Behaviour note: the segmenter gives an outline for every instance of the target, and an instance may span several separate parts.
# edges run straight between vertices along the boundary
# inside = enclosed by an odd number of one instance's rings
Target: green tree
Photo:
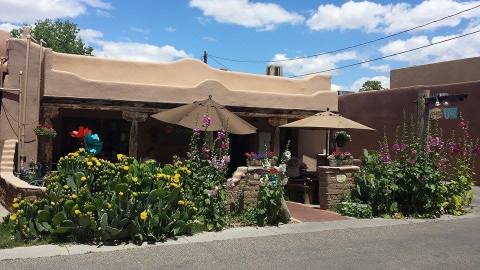
[[[34,39],[38,40],[42,39],[46,42],[47,46],[56,52],[83,55],[92,55],[93,49],[92,47],[86,45],[79,35],[80,28],[74,23],[68,20],[57,19],[57,20],[46,19],[44,20],[38,21],[34,24],[31,35]],[[10,36],[18,38],[21,36],[21,29],[13,29]]]
[[[385,89],[382,85],[380,81],[374,80],[369,80],[365,82],[359,90],[359,92],[370,91],[384,90]]]

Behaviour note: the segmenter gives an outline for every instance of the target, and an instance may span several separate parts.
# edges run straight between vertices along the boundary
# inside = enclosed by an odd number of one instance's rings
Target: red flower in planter
[[[89,128],[81,126],[78,129],[78,131],[72,131],[70,134],[71,136],[75,138],[82,139],[86,136],[91,134],[93,132]]]
[[[277,174],[278,172],[278,171],[275,167],[271,167],[270,169],[269,167],[269,173],[272,174]]]

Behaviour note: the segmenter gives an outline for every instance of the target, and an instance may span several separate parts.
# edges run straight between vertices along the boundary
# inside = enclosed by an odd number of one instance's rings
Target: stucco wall
[[[0,57],[2,57],[6,56],[6,42],[10,35],[8,32],[1,30],[0,31]]]
[[[25,151],[27,163],[31,160],[36,160],[37,154],[37,145],[36,136],[32,130],[38,123],[39,113],[40,69],[39,57],[40,47],[32,42],[30,50],[30,56],[28,72],[28,79],[26,93],[27,97],[25,129]],[[27,44],[26,40],[14,39],[9,39],[7,43],[8,57],[8,74],[5,78],[5,87],[17,89],[20,88],[20,71],[26,76],[26,48]],[[0,114],[0,141],[8,139],[17,139],[17,128],[19,119],[18,110],[18,95],[15,93],[4,93],[2,99],[3,107]]]
[[[351,131],[352,141],[345,146],[345,150],[351,151],[356,157],[360,157],[363,149],[371,149],[378,150],[378,142],[382,140],[384,131],[389,138],[394,138],[396,127],[400,125],[402,121],[404,110],[408,118],[412,115],[416,115],[417,108],[414,102],[417,98],[418,92],[424,89],[431,89],[431,95],[445,92],[452,94],[468,94],[468,98],[464,101],[450,104],[452,106],[457,106],[466,120],[470,121],[471,129],[471,135],[480,139],[480,115],[478,111],[478,107],[480,103],[480,81],[467,83],[442,85],[423,87],[420,86],[387,90],[358,93],[340,96],[339,99],[339,112],[346,117],[376,129],[376,132],[362,131]],[[458,121],[452,120],[439,120],[440,127],[446,132],[454,130],[459,134]],[[475,163],[477,184],[480,184],[480,161],[478,158]]]
[[[424,65],[416,66],[400,69],[392,70],[390,74],[390,85],[392,89],[395,88],[419,85],[433,85],[468,82],[480,80],[480,57],[470,58]]]
[[[214,69],[200,61],[192,59],[185,59],[169,63],[155,63],[126,61],[107,59],[96,57],[88,57],[57,53],[52,53],[47,67],[57,71],[68,72],[87,80],[123,83],[155,85],[193,88],[208,80],[217,81],[230,90],[237,91],[262,92],[292,94],[312,94],[318,91],[329,91],[331,87],[331,77],[327,75],[319,75],[304,79],[290,79],[281,77],[258,75]]]

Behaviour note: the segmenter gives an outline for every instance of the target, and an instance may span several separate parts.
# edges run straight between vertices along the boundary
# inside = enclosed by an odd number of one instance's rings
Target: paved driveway
[[[0,269],[113,269],[117,270],[124,269],[330,269],[479,269],[480,261],[480,220],[479,216],[448,221],[439,221],[415,224],[355,229],[343,229],[309,233],[291,234],[187,244],[134,249],[100,253],[19,260],[0,261]]]

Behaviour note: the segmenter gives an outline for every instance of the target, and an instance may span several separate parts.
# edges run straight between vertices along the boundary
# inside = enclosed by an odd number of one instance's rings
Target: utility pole
[[[204,51],[203,56],[203,62],[206,64],[208,64],[208,55],[207,51]]]
[[[422,145],[425,140],[426,130],[428,128],[429,122],[429,105],[427,101],[430,96],[430,90],[425,90],[421,91],[418,93],[417,104],[417,110],[418,132],[418,137],[419,137]]]

